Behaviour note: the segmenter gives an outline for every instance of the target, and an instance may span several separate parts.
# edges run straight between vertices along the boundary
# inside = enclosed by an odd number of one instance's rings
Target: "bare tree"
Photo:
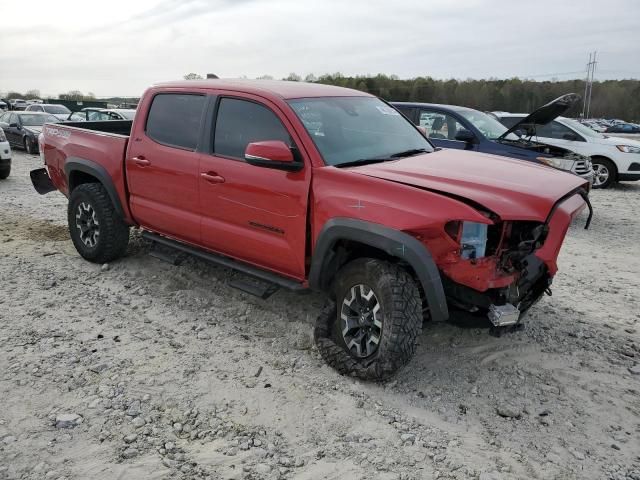
[[[200,75],[196,73],[189,73],[183,76],[185,77],[182,77],[186,80],[199,80],[204,78]]]
[[[301,76],[293,72],[292,72],[285,78],[283,80],[300,82],[302,80]]]
[[[29,99],[37,99],[41,98],[40,91],[37,89],[32,89],[30,90],[29,90],[25,93],[25,97]]]
[[[60,94],[59,95],[59,99],[62,100],[82,100],[85,98],[82,92],[78,90],[73,90],[66,93]]]

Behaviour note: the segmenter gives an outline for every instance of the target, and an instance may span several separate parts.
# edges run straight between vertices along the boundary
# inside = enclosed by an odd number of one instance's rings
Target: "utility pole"
[[[589,54],[589,61],[587,64],[587,72],[585,84],[585,91],[583,107],[583,118],[589,118],[591,101],[593,83],[596,66],[597,62],[596,57],[597,52],[595,51]]]

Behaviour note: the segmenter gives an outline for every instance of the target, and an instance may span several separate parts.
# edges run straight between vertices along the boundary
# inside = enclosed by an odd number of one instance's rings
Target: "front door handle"
[[[142,166],[148,166],[152,163],[143,156],[141,155],[139,156],[133,157],[132,159],[137,165]]]
[[[200,174],[202,178],[211,183],[223,183],[225,182],[225,178],[219,175],[214,172],[204,172]]]

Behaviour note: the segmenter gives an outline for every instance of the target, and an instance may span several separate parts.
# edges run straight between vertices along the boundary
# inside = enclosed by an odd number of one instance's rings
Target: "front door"
[[[5,132],[7,140],[11,145],[16,146],[23,147],[22,138],[23,133],[22,130],[22,125],[18,115],[12,112],[9,116],[8,124],[10,125]]]
[[[215,111],[211,113],[215,118],[215,130],[210,154],[202,154],[199,183],[202,218],[202,242],[204,246],[232,257],[299,279],[305,278],[306,216],[311,174],[310,166],[307,161],[301,171],[293,172],[255,166],[245,163],[244,154],[247,144],[251,142],[271,140],[281,140],[293,147],[298,144],[290,124],[276,106],[256,98],[223,96],[217,99]]]
[[[442,148],[465,149],[474,149],[474,145],[467,142],[456,140],[455,137],[458,130],[465,128],[455,116],[451,114],[439,111],[427,109],[421,109],[418,115],[418,125],[426,129],[427,135],[434,145]]]
[[[207,98],[204,94],[162,93],[154,96],[148,113],[145,130],[136,129],[129,140],[129,152],[126,162],[127,179],[130,198],[130,206],[134,219],[142,226],[154,231],[185,241],[198,244],[200,240],[200,222],[198,190],[199,186],[199,164],[201,155],[197,150]]]

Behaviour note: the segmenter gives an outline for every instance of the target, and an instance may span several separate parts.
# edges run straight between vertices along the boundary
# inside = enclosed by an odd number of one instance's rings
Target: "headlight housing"
[[[640,154],[640,147],[636,146],[622,145],[616,145],[617,149],[624,153],[631,153]]]
[[[460,256],[464,259],[475,259],[485,257],[488,234],[488,224],[465,221],[450,221],[445,226],[445,230],[447,234],[460,244]]]
[[[556,157],[537,157],[537,159],[545,164],[555,168],[568,171],[572,171],[575,163],[575,160]]]

